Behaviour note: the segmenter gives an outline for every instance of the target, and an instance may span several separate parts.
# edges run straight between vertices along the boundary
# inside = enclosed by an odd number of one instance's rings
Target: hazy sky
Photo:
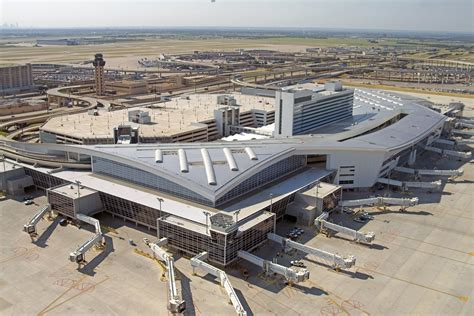
[[[17,23],[21,26],[48,27],[153,26],[218,26],[259,27],[299,27],[344,28],[402,30],[455,31],[474,32],[473,22],[474,18],[474,0],[217,0],[213,3],[209,0],[100,0],[96,1],[84,0],[0,0],[0,23]]]

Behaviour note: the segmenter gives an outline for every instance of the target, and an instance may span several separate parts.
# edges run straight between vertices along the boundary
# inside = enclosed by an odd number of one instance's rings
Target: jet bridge
[[[452,157],[465,159],[469,159],[472,157],[472,153],[470,152],[455,151],[451,150],[442,149],[430,146],[425,146],[424,148],[425,150],[435,152],[440,154],[444,156],[448,156]],[[474,135],[474,131],[473,134],[471,135]]]
[[[461,128],[474,129],[474,123],[470,122],[466,121],[468,120],[464,120],[460,119],[462,120],[458,120],[455,124],[456,127]]]
[[[225,290],[238,316],[247,316],[247,312],[245,311],[234,290],[225,272],[209,264],[204,261],[208,258],[208,252],[203,252],[190,259],[193,270],[193,274],[196,274],[196,269],[199,268],[212,275],[219,278],[220,284]]]
[[[442,184],[441,180],[440,180],[429,182],[403,181],[403,182],[398,180],[386,178],[378,178],[377,181],[379,183],[396,186],[401,188],[405,190],[409,188],[418,188],[433,189],[440,190]]]
[[[453,129],[452,132],[452,133],[460,135],[469,136],[474,136],[474,131],[470,130]]]
[[[464,173],[463,169],[452,170],[424,169],[417,169],[402,167],[395,167],[394,170],[400,172],[410,174],[412,174],[416,176],[426,175],[435,176],[462,176]]]
[[[457,139],[453,140],[443,139],[436,139],[434,142],[436,143],[448,145],[453,146],[463,145],[467,145],[474,144],[474,140],[470,139]]]
[[[470,124],[474,124],[474,119],[472,118],[470,118],[464,117],[459,119],[456,121],[463,123]]]
[[[345,258],[339,255],[305,245],[302,244],[272,233],[268,233],[267,238],[282,245],[285,251],[293,249],[296,249],[305,253],[310,254],[327,261],[332,262],[332,267],[337,270],[341,269],[348,269],[354,266],[356,261],[355,257],[351,255]]]
[[[459,145],[470,145],[474,144],[474,139],[458,139],[460,140],[456,140],[456,144]]]
[[[164,262],[166,266],[167,270],[168,288],[168,295],[169,299],[168,306],[168,310],[173,313],[180,313],[184,311],[186,307],[185,305],[185,301],[180,298],[176,284],[175,280],[174,265],[174,261],[173,256],[160,247],[168,243],[168,238],[161,238],[158,242],[154,243],[150,242],[147,238],[142,239],[146,245],[153,251],[154,255],[158,257],[158,259]]]
[[[373,205],[383,207],[386,205],[395,205],[400,206],[404,209],[410,206],[418,205],[418,198],[414,197],[415,198],[403,198],[381,197],[374,197],[372,198],[360,199],[339,201],[339,206],[346,207],[354,207],[366,205]]]
[[[456,145],[456,141],[447,139],[438,138],[433,141],[435,143],[447,145],[451,146],[455,146]]]
[[[85,262],[85,254],[88,250],[94,246],[103,247],[103,237],[101,229],[99,220],[96,219],[83,214],[77,214],[76,217],[79,221],[85,222],[95,227],[95,235],[88,240],[80,246],[74,251],[70,253],[70,261],[80,264]]]
[[[35,214],[29,221],[26,225],[25,223],[23,230],[31,236],[32,238],[37,235],[36,226],[46,213],[50,213],[51,215],[51,207],[50,203],[45,205],[41,206]]]
[[[350,237],[353,240],[357,242],[371,243],[375,238],[375,233],[373,232],[363,233],[350,228],[335,224],[328,221],[327,220],[329,216],[328,212],[324,212],[316,218],[314,223],[317,228],[320,232],[326,230],[324,229],[329,229]]]
[[[238,257],[239,257],[262,268],[267,275],[275,273],[279,274],[285,277],[287,281],[291,284],[296,283],[303,282],[309,279],[309,273],[308,269],[291,267],[289,268],[258,257],[246,251],[240,250],[238,252]]]

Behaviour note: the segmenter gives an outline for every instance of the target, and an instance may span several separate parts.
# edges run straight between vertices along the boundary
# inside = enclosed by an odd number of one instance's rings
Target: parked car
[[[299,236],[293,233],[291,233],[290,232],[289,237],[291,240],[296,240],[298,237]]]
[[[67,226],[68,222],[67,223],[67,219],[64,218],[60,220],[59,223],[60,226]]]
[[[306,268],[306,267],[303,262],[302,262],[298,260],[294,260],[296,261],[292,261],[289,263],[293,266],[297,267]]]
[[[360,215],[360,219],[361,218],[365,220],[370,220],[374,219],[374,216],[371,215],[367,213],[362,213],[364,214]]]
[[[342,209],[343,213],[350,215],[354,214],[354,210],[353,210],[349,208],[344,208]]]
[[[361,223],[364,223],[368,221],[368,219],[365,219],[360,216],[355,218],[354,217],[353,221]]]
[[[25,206],[26,205],[30,205],[34,204],[34,201],[32,200],[28,200],[24,201]]]
[[[296,234],[298,236],[304,233],[304,230],[300,228],[296,227],[294,227],[290,233],[291,234]]]

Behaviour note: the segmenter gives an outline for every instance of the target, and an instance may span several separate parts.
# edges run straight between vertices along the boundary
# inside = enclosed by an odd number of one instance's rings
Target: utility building
[[[316,129],[340,120],[346,119],[352,117],[353,107],[354,90],[343,88],[341,82],[329,82],[323,87],[317,87],[314,89],[306,89],[294,88],[276,92],[275,109],[276,110],[275,119],[276,123],[274,137],[287,137],[295,135],[307,134]]]

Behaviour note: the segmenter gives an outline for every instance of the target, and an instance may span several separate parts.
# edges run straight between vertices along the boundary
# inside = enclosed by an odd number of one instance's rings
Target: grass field
[[[3,41],[0,45],[1,54],[0,65],[27,63],[75,63],[91,59],[95,53],[100,52],[104,54],[109,66],[113,66],[127,68],[136,66],[136,62],[139,57],[155,57],[162,53],[174,54],[179,53],[188,53],[197,50],[233,50],[241,48],[248,49],[253,48],[272,49],[284,51],[304,51],[306,47],[345,45],[362,45],[367,44],[367,40],[355,39],[315,39],[293,38],[271,38],[267,39],[188,39],[184,40],[172,39],[145,39],[141,41],[134,41],[99,45],[51,46],[33,47],[34,40],[30,39],[26,41],[29,45],[17,43],[17,47]]]
[[[90,45],[66,46],[44,46],[40,47],[26,46],[10,46],[3,44],[0,48],[2,55],[0,60],[0,64],[10,64],[31,62],[42,63],[47,63],[62,62],[69,63],[90,60],[95,53],[100,52],[104,54],[106,58],[125,57],[157,56],[162,53],[184,53],[196,50],[231,49],[256,47],[258,43],[253,43],[247,40],[232,40],[221,39],[217,40],[149,40],[129,42],[125,42],[114,44]]]
[[[187,53],[197,50],[234,50],[240,48],[253,48],[274,49],[284,51],[303,51],[308,47],[347,46],[366,46],[395,45],[398,41],[394,39],[381,40],[377,43],[370,43],[367,39],[355,38],[323,38],[319,39],[309,38],[277,37],[255,39],[220,39],[145,39],[138,41],[134,41],[95,45],[61,46],[50,46],[34,47],[35,39],[31,38],[19,40],[0,39],[0,48],[1,52],[0,65],[24,63],[28,62],[43,63],[51,63],[58,62],[73,63],[91,59],[92,55],[97,52],[102,52],[106,58],[145,57],[157,56],[162,53]]]

